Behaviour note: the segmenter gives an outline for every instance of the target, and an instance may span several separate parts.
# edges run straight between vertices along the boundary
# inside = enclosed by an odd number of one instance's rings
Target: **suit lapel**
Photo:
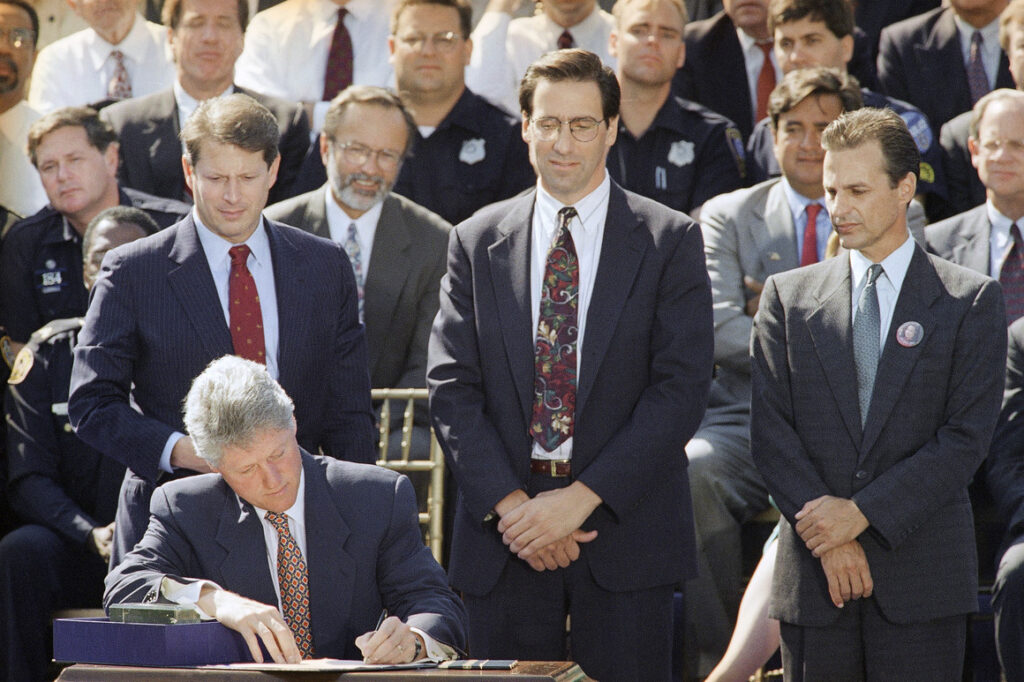
[[[168,273],[168,284],[178,299],[194,329],[198,340],[208,357],[218,357],[232,352],[233,348],[230,334],[205,254],[201,248],[193,219],[190,213],[184,220],[171,229],[177,230],[169,255],[172,264]]]
[[[962,55],[957,28],[953,16],[952,9],[943,13],[936,23],[924,44],[914,46],[916,63],[926,72],[921,74],[925,78],[934,78],[936,83],[948,82],[950,78],[966,86],[967,82],[966,70]],[[947,93],[957,100],[954,107],[955,111],[963,111],[970,108],[969,88],[946,88]]]
[[[752,211],[754,219],[748,225],[753,228],[753,235],[766,274],[771,275],[789,270],[799,266],[795,235],[795,227],[782,184],[780,180],[770,188],[764,206],[755,206]],[[763,225],[764,229],[758,229],[757,225]]]
[[[612,182],[601,250],[592,298],[589,304],[577,392],[576,413],[582,414],[596,374],[613,336],[621,313],[638,272],[646,247],[645,232],[637,229],[641,220],[627,205],[624,191]]]
[[[332,239],[327,218],[324,193],[331,191],[324,186],[308,194],[308,200],[302,203],[302,218],[303,224],[292,226],[310,231],[315,235],[328,240]]]
[[[295,303],[306,299],[309,295],[305,283],[305,273],[308,266],[298,249],[288,238],[287,234],[278,223],[263,218],[271,249],[278,311],[279,348],[278,361],[280,383],[287,388],[295,372],[295,366],[303,362],[308,349],[299,341],[310,338],[307,329],[311,321],[307,309]]]
[[[528,195],[514,202],[505,218],[496,228],[504,236],[487,248],[491,267],[493,291],[510,369],[526,423],[530,421],[533,397],[534,362],[530,276],[532,217],[536,193],[532,190]]]
[[[989,243],[991,228],[988,218],[986,206],[982,205],[970,212],[958,230],[959,239],[952,251],[952,261],[975,271],[990,274],[990,248]]]
[[[147,155],[150,165],[150,171],[155,176],[161,174],[163,169],[176,169],[172,178],[151,177],[151,186],[160,186],[170,182],[174,187],[169,187],[166,193],[180,199],[185,192],[184,177],[181,166],[182,146],[179,137],[179,125],[177,104],[172,90],[168,90],[160,99],[157,109],[147,123],[144,130],[144,138],[151,140]]]
[[[851,319],[851,277],[848,257],[837,257],[827,261],[825,278],[815,293],[818,306],[807,318],[807,328],[812,338],[815,351],[822,365],[826,379],[838,405],[845,426],[855,447],[860,443],[862,430],[858,404],[856,370],[853,358]]]
[[[926,255],[916,247],[900,291],[880,359],[860,453],[861,460],[870,450],[890,416],[908,378],[922,351],[928,344],[930,335],[936,327],[937,318],[931,308],[932,303],[939,297],[941,290],[940,282]],[[914,346],[905,347],[896,342],[896,332],[902,324],[911,321],[919,323],[924,331],[921,342]]]
[[[251,505],[245,503],[240,505],[237,497],[222,479],[220,486],[224,493],[224,502],[216,537],[216,542],[225,552],[220,568],[224,584],[231,585],[233,591],[261,602],[274,605],[278,603],[270,574],[262,525]]]
[[[384,202],[381,214],[376,227],[364,292],[364,310],[368,340],[371,375],[373,374],[400,296],[411,271],[413,263],[410,252],[412,237],[396,198],[389,195]],[[379,330],[371,339],[370,330]]]

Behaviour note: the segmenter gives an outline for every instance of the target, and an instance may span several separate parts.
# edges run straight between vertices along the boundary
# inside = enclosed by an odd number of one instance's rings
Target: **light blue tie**
[[[880,354],[880,312],[877,294],[876,281],[883,272],[882,265],[874,264],[868,268],[866,282],[857,304],[857,313],[853,326],[853,347],[857,373],[858,395],[862,426],[865,424],[871,400]]]
[[[364,290],[365,278],[361,261],[361,248],[358,239],[357,225],[353,221],[349,226],[346,240],[343,246],[350,260],[353,269],[358,291],[358,309],[360,322],[363,322],[364,317],[363,313],[364,303]]]

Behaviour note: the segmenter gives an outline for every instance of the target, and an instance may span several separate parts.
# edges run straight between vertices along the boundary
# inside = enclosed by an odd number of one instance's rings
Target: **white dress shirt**
[[[543,14],[513,19],[507,12],[484,12],[472,35],[473,47],[471,62],[466,71],[466,84],[472,91],[517,116],[521,114],[518,98],[519,84],[528,67],[542,55],[557,49],[557,40],[565,29]],[[617,62],[609,53],[609,36],[615,25],[615,18],[610,14],[597,7],[585,20],[568,29],[572,35],[576,46],[596,53],[605,65],[615,70]]]
[[[372,207],[357,219],[350,218],[341,208],[334,199],[332,191],[329,185],[325,188],[325,206],[330,238],[343,247],[348,239],[348,230],[351,223],[356,223],[357,233],[357,239],[360,249],[360,259],[364,281],[368,277],[376,228],[382,212],[383,202],[379,202]]]
[[[40,118],[40,113],[23,101],[0,114],[0,205],[24,217],[34,214],[49,202],[36,169],[32,164],[27,153],[27,139],[29,129],[34,122]]]
[[[748,92],[752,107],[754,125],[758,124],[757,118],[757,85],[764,59],[764,52],[758,45],[756,40],[737,26],[736,31],[744,58],[748,83]],[[774,69],[777,84],[782,82],[783,76],[773,51],[769,51],[771,63]]]
[[[183,129],[187,121],[196,110],[201,103],[186,92],[177,79],[176,79],[173,85],[173,92],[177,106],[179,130]],[[229,87],[215,97],[222,97],[234,92],[234,85],[229,85]],[[184,149],[184,143],[182,145]]]
[[[108,85],[114,73],[116,62],[111,55],[112,51],[119,50],[124,54],[125,67],[128,72],[134,97],[155,93],[171,86],[175,78],[175,71],[167,44],[167,29],[159,24],[148,22],[140,15],[136,15],[132,28],[126,37],[116,46],[105,41],[91,28],[73,34],[51,44],[39,52],[34,68],[28,98],[32,106],[44,114],[66,106],[82,106],[108,98]]]
[[[328,54],[336,25],[339,6],[330,0],[288,0],[255,15],[246,30],[244,50],[235,66],[235,82],[238,86],[295,102],[309,101],[318,102],[314,109],[313,131],[320,131],[328,104],[322,101]],[[389,22],[395,0],[349,0],[345,7],[348,11],[344,21],[351,37],[353,52],[353,83],[386,87],[393,85],[394,77],[388,48]]]
[[[793,189],[783,176],[782,185],[793,220],[796,244],[796,251],[798,255],[802,254],[804,232],[807,224],[807,215],[806,210],[809,204],[818,204],[821,208],[815,221],[816,250],[818,262],[824,260],[829,237],[833,229],[822,197],[815,199],[809,199]]]
[[[876,281],[876,291],[879,305],[880,337],[880,349],[884,351],[885,344],[893,318],[894,309],[915,248],[915,242],[908,234],[906,240],[895,250],[881,262],[883,273]],[[866,283],[866,275],[868,268],[874,263],[857,251],[852,249],[850,253],[852,310],[851,319],[851,328],[857,314],[857,304]],[[901,324],[908,320],[900,320]]]
[[[606,171],[603,182],[592,192],[573,205],[579,215],[571,221],[569,229],[576,250],[579,268],[579,287],[577,309],[578,332],[576,353],[577,377],[579,377],[589,304],[593,291],[602,243],[609,202],[610,180]],[[535,339],[540,313],[541,292],[548,252],[557,233],[558,213],[565,205],[546,192],[538,182],[531,232],[531,268],[530,272],[532,321],[531,342]],[[536,459],[571,459],[573,438],[570,437],[550,453],[534,441],[532,457]]]
[[[964,21],[954,12],[954,21],[957,27],[963,60],[965,68],[969,61],[972,38],[975,32],[980,32],[983,41],[981,53],[982,62],[988,82],[990,88],[994,87],[997,77],[999,62],[1002,54],[1002,50],[999,43],[999,17],[980,29],[977,29]]]
[[[1001,272],[1002,265],[1013,243],[1010,228],[1015,222],[1004,215],[995,208],[990,201],[986,201],[986,210],[990,225],[989,246],[989,269],[987,274],[998,279]],[[1024,220],[1021,225],[1018,225],[1018,229],[1024,229]]]

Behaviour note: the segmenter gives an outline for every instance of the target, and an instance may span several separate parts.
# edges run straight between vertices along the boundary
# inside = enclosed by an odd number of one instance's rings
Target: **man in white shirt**
[[[143,540],[106,579],[105,606],[160,597],[191,605],[243,635],[254,660],[262,662],[261,642],[275,662],[296,662],[306,657],[363,658],[370,663],[405,663],[420,659],[447,660],[465,643],[465,611],[447,584],[444,573],[420,539],[412,488],[406,477],[372,465],[340,462],[309,454],[298,446],[293,403],[264,365],[230,355],[214,360],[195,380],[185,400],[184,420],[197,452],[215,473],[167,484],[154,494],[150,526]]]
[[[43,113],[67,106],[95,105],[152,93],[169,86],[175,77],[167,47],[165,28],[147,21],[137,11],[135,2],[131,0],[114,0],[102,3],[91,0],[68,0],[76,12],[89,24],[89,28],[56,41],[42,50],[37,58],[29,94],[29,102]]]
[[[542,11],[531,17],[512,18],[523,0],[491,0],[472,35],[473,48],[472,57],[466,73],[466,84],[474,92],[516,116],[521,112],[517,97],[519,83],[530,64],[549,51],[572,47],[586,49],[598,55],[604,64],[614,69],[617,63],[608,50],[609,36],[614,27],[614,17],[598,7],[596,0],[550,0],[542,3]]]
[[[287,0],[254,16],[246,32],[245,48],[236,65],[235,82],[240,86],[268,95],[305,104],[315,131],[320,129],[330,100],[349,84],[388,86],[393,84],[393,72],[389,61],[388,44],[390,11],[396,0]],[[350,61],[350,80],[331,92],[326,89],[332,46],[347,42]],[[340,17],[344,26],[337,26]]]
[[[0,206],[22,217],[35,213],[48,202],[38,175],[27,154],[26,147],[29,128],[41,115],[23,100],[26,86],[32,73],[39,26],[38,15],[30,5],[20,0],[1,0],[0,5]]]

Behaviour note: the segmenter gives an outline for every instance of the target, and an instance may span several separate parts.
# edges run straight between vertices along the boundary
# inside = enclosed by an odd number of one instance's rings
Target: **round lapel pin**
[[[910,321],[902,324],[898,329],[896,335],[896,339],[901,346],[909,348],[918,345],[921,341],[923,337],[923,328],[921,324],[915,321]]]

